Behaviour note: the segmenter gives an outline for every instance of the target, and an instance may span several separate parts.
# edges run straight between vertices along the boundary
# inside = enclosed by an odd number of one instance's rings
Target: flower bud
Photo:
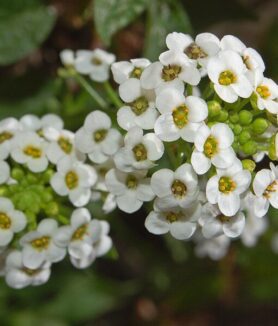
[[[229,116],[228,112],[226,111],[224,111],[222,110],[219,115],[218,120],[220,122],[226,122]]]
[[[267,120],[266,120],[262,118],[258,118],[254,120],[252,124],[252,129],[254,133],[259,134],[263,134],[266,130],[268,128],[268,124]]]
[[[241,125],[246,126],[250,124],[251,124],[252,120],[253,120],[253,116],[251,112],[246,110],[242,110],[239,114],[239,122]]]
[[[243,130],[240,134],[238,138],[239,139],[239,143],[242,145],[249,141],[251,139],[251,135],[250,134],[247,130]]]
[[[215,101],[210,101],[207,103],[208,107],[209,117],[214,117],[218,116],[221,111],[222,108],[219,102],[214,100]]]
[[[58,215],[59,211],[59,205],[55,202],[54,201],[49,203],[48,203],[46,208],[45,211],[46,214],[51,216],[55,216]]]
[[[13,168],[11,172],[11,177],[16,180],[19,181],[24,177],[24,171],[20,168]]]
[[[235,135],[239,135],[242,131],[242,129],[243,129],[241,125],[237,124],[235,125],[234,126],[233,131]]]
[[[229,120],[233,123],[237,123],[239,120],[239,115],[235,112],[231,113],[230,112]]]
[[[256,142],[255,142],[251,140],[247,142],[242,146],[242,148],[243,152],[247,155],[254,155],[257,151],[257,146]]]
[[[248,159],[246,159],[242,160],[242,162],[243,168],[251,172],[253,172],[254,171],[256,167],[256,163],[252,160]]]

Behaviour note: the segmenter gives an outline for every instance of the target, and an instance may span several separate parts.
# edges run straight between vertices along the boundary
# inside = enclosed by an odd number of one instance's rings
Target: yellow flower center
[[[74,241],[78,240],[82,240],[86,233],[87,232],[88,224],[85,224],[81,226],[73,233],[71,240]]]
[[[149,104],[148,100],[143,96],[142,96],[138,98],[137,99],[130,103],[129,104],[133,112],[138,116],[145,112],[148,108]]]
[[[0,229],[4,229],[5,230],[10,229],[11,225],[11,220],[9,216],[5,213],[4,212],[0,212]]]
[[[204,153],[206,157],[211,158],[216,154],[217,154],[218,150],[218,143],[216,139],[212,136],[209,136],[206,141],[204,145]]]
[[[136,66],[130,74],[130,77],[133,78],[141,79],[140,78],[141,76],[143,71],[142,68],[137,67]]]
[[[191,59],[198,59],[207,57],[207,55],[197,44],[193,42],[184,50],[185,54]]]
[[[181,71],[181,67],[177,65],[167,65],[169,66],[164,66],[162,70],[162,79],[167,82],[171,81],[177,78]]]
[[[271,96],[271,93],[268,87],[264,85],[259,85],[256,89],[256,91],[259,95],[261,98],[266,99],[270,96]]]
[[[140,144],[142,143],[138,144],[134,147],[133,148],[132,150],[134,154],[135,159],[139,162],[139,161],[143,161],[147,159],[147,151],[146,147],[142,144]]]
[[[177,221],[182,217],[182,213],[178,212],[174,212],[170,211],[169,213],[168,211],[165,215],[166,220],[170,223],[176,222]]]
[[[13,138],[13,134],[9,132],[5,131],[1,133],[0,134],[0,144],[4,143],[5,141],[10,139]]]
[[[220,85],[222,85],[227,86],[232,84],[236,82],[237,78],[235,74],[231,71],[229,70],[227,70],[220,73],[219,78],[218,80]]]
[[[42,251],[47,249],[50,243],[50,237],[46,236],[43,236],[40,238],[35,239],[30,242],[33,248],[37,249],[38,251]]]
[[[70,190],[74,189],[78,186],[79,182],[79,179],[77,173],[73,171],[69,171],[66,175],[65,178],[65,182],[67,186]]]
[[[138,181],[136,177],[132,175],[128,175],[127,179],[126,180],[126,185],[128,189],[136,189],[138,184]]]
[[[232,192],[236,189],[236,184],[230,177],[226,177],[224,176],[220,178],[218,186],[220,192],[225,193],[223,194],[228,194]]]
[[[98,66],[102,64],[102,62],[99,58],[95,57],[94,56],[91,60],[91,62],[93,65],[97,65]]]
[[[106,136],[108,131],[106,130],[108,129],[100,129],[96,131],[95,131],[93,136],[96,143],[98,143],[104,140]]]
[[[263,194],[264,197],[268,199],[271,197],[271,193],[272,194],[277,191],[278,191],[278,181],[276,180],[274,180],[265,190]]]
[[[30,156],[35,159],[41,158],[42,154],[42,150],[39,148],[35,146],[31,145],[27,146],[26,146],[23,151],[25,155]]]
[[[66,138],[62,136],[58,139],[58,144],[63,151],[67,154],[70,154],[72,152],[73,146],[69,139]]]
[[[174,196],[181,199],[182,198],[186,195],[187,189],[186,185],[182,182],[179,180],[174,180],[173,184],[172,182],[171,190]]]
[[[176,126],[180,129],[181,129],[187,125],[188,121],[188,109],[185,105],[181,105],[173,110],[172,114],[173,118],[173,120]]]

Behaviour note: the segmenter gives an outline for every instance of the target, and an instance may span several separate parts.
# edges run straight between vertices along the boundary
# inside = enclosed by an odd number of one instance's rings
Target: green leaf
[[[150,2],[148,10],[148,22],[144,54],[148,58],[152,60],[157,60],[159,55],[166,47],[165,43],[165,39],[168,33],[176,31],[177,32],[192,33],[192,29],[190,21],[188,16],[186,12],[180,2],[174,0],[170,2],[162,2],[158,0],[153,0],[155,1]]]
[[[27,55],[36,49],[46,38],[52,29],[56,16],[55,11],[51,8],[41,5],[38,0],[2,0],[0,10],[0,65],[7,65],[13,63]]]
[[[97,31],[103,42],[107,45],[109,45],[111,41],[111,38],[116,32],[125,27],[133,21],[137,16],[143,12],[146,7],[147,1],[148,0],[95,0],[93,9],[94,11],[94,18],[95,24]]]

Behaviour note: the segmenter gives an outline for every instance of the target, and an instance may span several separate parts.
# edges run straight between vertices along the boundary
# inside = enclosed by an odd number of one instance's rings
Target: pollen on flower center
[[[139,162],[139,161],[143,161],[147,159],[147,150],[145,146],[141,143],[133,147],[132,151],[133,151],[135,159]]]
[[[182,216],[182,214],[177,212],[175,212],[169,211],[171,212],[167,212],[165,215],[166,220],[170,223],[172,223],[178,221]]]
[[[70,190],[74,189],[78,186],[79,180],[78,176],[75,171],[70,171],[66,174],[65,179],[65,181],[67,186]]]
[[[143,71],[142,68],[137,67],[136,66],[130,74],[130,77],[133,78],[141,79],[140,78],[141,76]]]
[[[0,212],[0,229],[4,229],[5,230],[10,229],[11,225],[11,220],[9,216],[5,213],[4,212]]]
[[[222,85],[227,86],[232,84],[236,82],[237,78],[235,74],[231,71],[230,70],[226,70],[222,72],[221,72],[218,80],[220,85]]]
[[[0,134],[0,144],[1,144],[7,140],[11,139],[13,136],[13,134],[6,131],[5,131],[1,133]]]
[[[167,82],[170,81],[171,81],[177,78],[181,71],[181,67],[177,65],[167,65],[169,66],[164,66],[162,70],[162,79]]]
[[[198,59],[207,57],[207,55],[197,44],[193,42],[184,50],[184,53],[191,59]]]
[[[148,108],[149,104],[148,100],[143,96],[142,96],[138,98],[137,99],[130,103],[129,104],[133,112],[138,116],[145,112]]]
[[[128,175],[127,179],[126,180],[126,185],[128,189],[136,189],[138,184],[138,181],[136,177],[132,175]]]
[[[206,141],[204,145],[204,153],[208,158],[212,158],[216,153],[217,155],[218,149],[218,143],[216,139],[212,136],[209,136]]]
[[[230,221],[230,217],[226,216],[222,214],[220,216],[219,214],[216,218],[222,223],[225,223]]]
[[[272,194],[277,191],[278,191],[278,181],[276,180],[274,180],[265,190],[263,194],[264,197],[268,199],[271,197],[271,193]]]
[[[266,99],[271,95],[271,93],[268,87],[264,85],[260,85],[256,88],[256,92],[260,95],[261,98]]]
[[[188,109],[185,105],[181,105],[173,110],[172,114],[175,125],[180,129],[187,125],[188,121],[188,114],[189,110]]]
[[[225,194],[228,194],[232,192],[236,189],[236,183],[229,177],[224,176],[220,178],[219,183],[219,191]]]
[[[35,159],[41,158],[42,154],[42,150],[39,148],[35,146],[31,145],[27,146],[26,146],[23,151],[25,155],[30,156]]]
[[[182,198],[186,195],[187,189],[186,185],[182,182],[179,180],[174,180],[173,184],[172,182],[171,190],[174,196],[178,198]]]
[[[69,139],[68,139],[64,137],[60,137],[58,140],[58,144],[59,146],[66,154],[70,154],[72,152],[73,146]]]
[[[106,136],[108,131],[105,129],[98,129],[100,130],[95,131],[93,135],[95,142],[97,142],[97,143],[102,141],[104,140]]]
[[[99,58],[95,57],[94,56],[91,60],[91,63],[95,65],[101,65],[102,63],[102,62]]]
[[[38,249],[36,250],[41,251],[47,249],[50,243],[50,237],[46,236],[43,236],[40,238],[35,239],[30,242],[33,248]]]
[[[73,233],[71,240],[74,241],[78,240],[82,240],[86,233],[87,232],[88,224],[85,224],[81,226]]]

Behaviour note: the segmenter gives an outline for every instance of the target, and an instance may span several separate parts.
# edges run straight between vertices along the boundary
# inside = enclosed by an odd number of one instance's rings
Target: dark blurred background
[[[70,266],[69,262],[53,265],[51,281],[41,287],[18,290],[10,290],[1,279],[0,286],[0,325],[24,326],[105,325],[239,325],[278,325],[278,269],[277,256],[271,250],[270,243],[278,224],[277,210],[269,215],[269,229],[255,248],[246,248],[238,241],[233,243],[227,256],[219,262],[194,257],[192,244],[180,242],[168,237],[151,236],[144,228],[145,211],[141,211],[135,215],[129,216],[118,212],[112,216],[104,216],[97,204],[92,204],[90,208],[95,217],[108,219],[112,226],[112,236],[115,241],[116,250],[106,258],[100,259],[87,270],[79,271]],[[278,0],[272,0],[189,0],[185,1],[173,0],[55,0],[50,1],[34,0],[0,0],[0,119],[10,116],[19,117],[27,113],[42,114],[49,112],[61,114],[68,128],[75,130],[80,126],[86,114],[97,106],[74,82],[63,80],[57,76],[57,70],[60,66],[59,52],[64,49],[90,49],[100,47],[116,53],[118,60],[144,56],[154,60],[165,47],[165,37],[169,32],[178,31],[193,34],[209,31],[220,37],[226,34],[235,34],[247,45],[255,48],[262,54],[267,66],[266,75],[278,81]]]

